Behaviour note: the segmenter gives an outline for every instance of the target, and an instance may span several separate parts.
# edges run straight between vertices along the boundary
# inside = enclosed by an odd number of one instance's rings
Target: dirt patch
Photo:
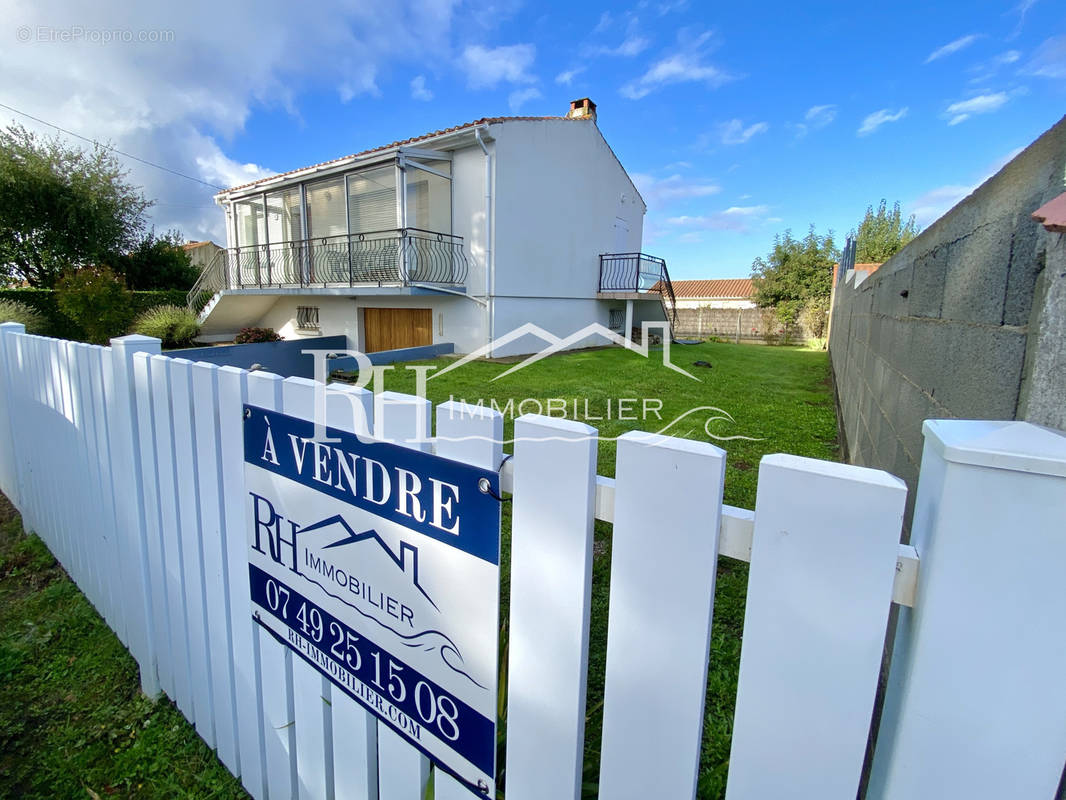
[[[750,463],[740,459],[739,459],[729,463],[736,469],[740,471],[748,471],[753,467]]]

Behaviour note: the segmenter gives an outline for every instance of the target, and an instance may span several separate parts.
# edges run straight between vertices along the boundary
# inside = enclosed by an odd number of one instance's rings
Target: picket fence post
[[[17,337],[25,334],[25,326],[19,323],[5,322],[0,324],[0,380],[3,390],[0,394],[0,413],[6,418],[6,422],[0,424],[0,459],[3,463],[3,469],[0,473],[0,479],[3,483],[2,488],[16,507],[23,510],[25,493],[22,487],[21,467],[15,419],[21,393],[15,384],[15,370],[12,362],[15,352],[14,343]]]
[[[134,334],[111,339],[112,370],[111,445],[112,464],[125,464],[130,471],[122,475],[114,475],[114,494],[116,504],[121,573],[116,578],[126,587],[121,601],[125,608],[121,613],[126,622],[128,645],[139,665],[142,691],[149,697],[158,696],[160,688],[157,672],[155,643],[150,633],[153,616],[148,579],[148,558],[145,538],[146,522],[140,448],[138,442],[138,412],[133,367],[133,356],[135,352],[160,353],[161,341],[156,338]]]
[[[378,753],[376,717],[343,691],[332,692],[332,715],[334,794],[335,800],[378,800]],[[360,435],[368,435],[373,425],[373,394],[365,389],[345,384],[333,383],[328,386],[326,401],[326,425]]]
[[[436,406],[436,455],[498,472],[502,462],[503,416],[498,410],[451,401]],[[446,772],[436,770],[434,781],[434,800],[468,800],[471,796],[470,791]],[[495,693],[499,691],[495,679],[488,687]],[[497,592],[496,601],[498,609],[499,597]],[[495,622],[498,630],[499,619]]]
[[[869,800],[900,800],[919,797],[1052,798],[1059,784],[1066,756],[1066,600],[1063,578],[1066,561],[1066,434],[1023,422],[936,420],[924,423],[925,442],[910,541],[922,559],[915,608],[901,608],[868,794]]]
[[[538,415],[524,415],[514,422],[515,456],[512,529],[506,794],[509,800],[563,800],[580,797],[583,766],[597,453],[597,430],[575,421]]]
[[[704,712],[726,458],[725,451],[712,444],[631,431],[618,438],[610,592],[599,797],[603,800],[639,797],[696,797]]]
[[[902,481],[882,471],[783,454],[765,455],[760,464],[753,539],[726,797],[730,800],[757,800],[771,797],[852,800],[858,791],[886,633],[907,490]]]

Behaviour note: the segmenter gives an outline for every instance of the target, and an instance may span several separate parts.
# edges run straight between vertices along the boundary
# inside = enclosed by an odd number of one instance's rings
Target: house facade
[[[583,98],[564,117],[505,117],[487,118],[229,189],[215,196],[226,216],[227,246],[189,297],[212,297],[202,311],[203,339],[225,341],[245,326],[271,326],[287,339],[345,334],[351,348],[370,352],[451,342],[456,353],[473,353],[522,325],[532,323],[562,338],[594,322],[621,332],[638,328],[644,320],[666,320],[666,293],[654,287],[670,284],[664,261],[640,253],[645,202],[597,127],[595,105]],[[492,350],[493,356],[534,352],[544,340],[528,335]]]

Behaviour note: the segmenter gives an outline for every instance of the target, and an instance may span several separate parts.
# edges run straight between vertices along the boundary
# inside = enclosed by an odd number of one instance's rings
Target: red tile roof
[[[411,144],[442,135],[483,125],[514,121],[534,121],[551,120],[582,121],[595,120],[593,116],[579,117],[539,116],[511,116],[509,117],[487,117],[406,139],[393,142],[356,153],[272,175],[244,184],[229,188],[217,194],[223,194],[245,188],[280,177],[345,161],[377,152]]]
[[[680,280],[673,281],[674,294],[677,299],[702,299],[706,298],[737,299],[747,299],[753,295],[754,289],[750,278],[738,279]]]
[[[1062,193],[1044,205],[1032,214],[1033,219],[1043,224],[1047,231],[1061,233],[1066,232],[1066,193]]]

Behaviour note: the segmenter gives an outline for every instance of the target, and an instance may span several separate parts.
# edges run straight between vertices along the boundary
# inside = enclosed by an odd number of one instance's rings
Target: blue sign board
[[[477,794],[494,797],[499,595],[499,474],[331,428],[317,441],[313,422],[246,405],[244,433],[250,581],[253,616],[261,626]]]

